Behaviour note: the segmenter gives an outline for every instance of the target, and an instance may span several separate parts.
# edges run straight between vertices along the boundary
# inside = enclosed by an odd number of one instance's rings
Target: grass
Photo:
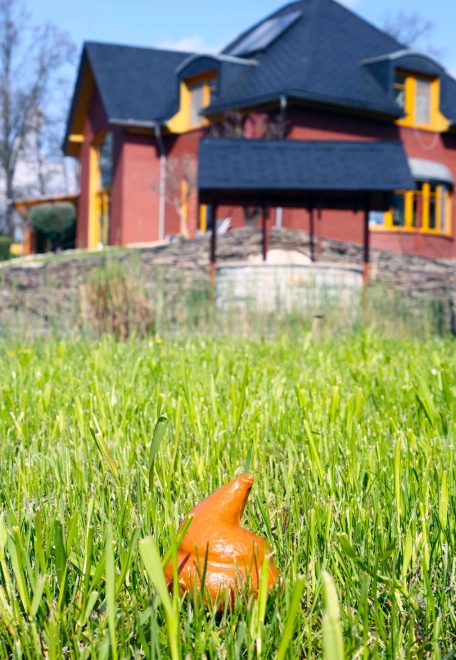
[[[276,658],[341,658],[341,647],[346,658],[456,658],[456,494],[455,485],[456,357],[454,340],[437,338],[425,341],[388,339],[367,331],[347,336],[317,340],[305,335],[264,340],[199,337],[117,343],[111,339],[65,341],[46,339],[27,345],[7,341],[0,344],[0,658]],[[240,595],[232,612],[205,611],[198,592],[185,599],[164,593],[159,570],[160,557],[176,545],[175,533],[182,518],[198,501],[243,471],[247,462],[256,479],[243,524],[270,540],[284,583],[255,604]]]

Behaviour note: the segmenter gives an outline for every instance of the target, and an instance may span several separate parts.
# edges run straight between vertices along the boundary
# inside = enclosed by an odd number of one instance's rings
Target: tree
[[[190,199],[197,191],[197,166],[195,158],[187,153],[179,157],[169,157],[166,162],[166,174],[165,201],[175,209],[180,219],[180,232],[185,238],[189,237],[187,212]],[[160,195],[160,180],[152,179],[150,183],[153,190]]]
[[[31,25],[30,19],[22,0],[0,0],[0,170],[4,177],[6,198],[6,228],[11,236],[14,231],[12,202],[15,198],[15,176],[18,164],[35,136],[35,142],[42,134],[43,121],[39,117],[50,117],[62,83],[59,75],[64,67],[73,61],[75,48],[68,36],[51,23],[38,27]],[[44,143],[40,143],[41,154],[45,152]]]
[[[417,48],[423,50],[437,59],[442,58],[442,50],[433,47],[429,45],[428,39],[432,38],[435,27],[433,21],[427,19],[417,12],[406,12],[400,11],[394,15],[389,14],[384,16],[383,25],[383,30],[399,42],[408,48]]]

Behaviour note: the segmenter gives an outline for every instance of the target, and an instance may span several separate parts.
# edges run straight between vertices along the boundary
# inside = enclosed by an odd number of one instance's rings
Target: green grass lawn
[[[122,344],[106,339],[96,343],[44,341],[27,346],[9,343],[0,346],[0,658],[169,658],[173,634],[182,658],[275,658],[282,642],[279,658],[321,658],[323,654],[323,575],[331,575],[338,595],[346,658],[456,658],[456,492],[455,488],[456,346],[453,340],[384,340],[373,333],[329,340],[291,339],[247,341],[240,338],[132,341]],[[266,603],[253,604],[240,596],[232,612],[218,615],[201,607],[199,595],[171,603],[172,617],[167,617],[160,601],[139,556],[140,539],[152,535],[162,556],[169,548],[180,521],[196,503],[243,471],[251,449],[250,469],[256,480],[242,523],[268,539],[275,552],[275,562],[284,580],[270,595]],[[156,420],[165,413],[170,422],[155,459],[152,494],[149,490],[149,452]],[[331,619],[325,618],[326,657],[338,660],[337,644],[331,644]],[[304,585],[300,603],[293,598],[300,586]],[[179,616],[178,634],[172,630]]]

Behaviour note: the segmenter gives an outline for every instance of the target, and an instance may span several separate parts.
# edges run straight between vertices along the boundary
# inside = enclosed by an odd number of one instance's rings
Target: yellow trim
[[[211,89],[216,78],[216,71],[210,71],[187,79],[180,82],[180,106],[179,110],[167,123],[167,127],[170,132],[179,134],[200,128],[208,124],[207,118],[201,118],[201,122],[195,126],[191,124],[191,87],[200,83],[204,83],[203,90],[203,107],[207,107],[210,102],[210,97]]]
[[[207,232],[207,205],[201,205],[200,208],[200,230],[203,234]]]
[[[24,247],[22,243],[12,243],[10,246],[10,253],[15,256],[22,256],[24,252]]]
[[[394,82],[394,88],[400,89],[405,88],[405,108],[404,106],[405,117],[400,119],[396,122],[399,126],[419,128],[421,130],[437,132],[445,132],[449,129],[451,122],[440,112],[440,79],[427,76],[414,74],[402,70],[397,72],[397,75],[405,77],[405,87]],[[426,81],[431,83],[430,114],[430,120],[429,124],[421,124],[417,123],[415,118],[416,112],[416,92],[418,80]]]
[[[98,150],[98,144],[92,144],[90,151],[90,164],[89,193],[89,212],[88,237],[87,248],[95,248],[100,242],[100,227],[98,211],[99,210],[98,195],[100,184],[100,176]]]
[[[424,231],[429,231],[430,209],[430,183],[423,183],[422,202],[422,224],[421,229]]]
[[[394,209],[392,208],[384,213],[384,225],[373,225],[369,228],[373,231],[391,231],[403,233],[412,232],[416,232],[417,228],[413,223],[413,217],[414,199],[421,197],[421,217],[419,229],[420,233],[450,237],[452,236],[452,192],[445,186],[441,185],[437,186],[435,192],[431,192],[431,184],[427,182],[423,184],[422,190],[398,190],[395,194],[404,196],[404,226],[396,226],[393,224],[394,220]],[[435,199],[435,228],[430,228],[430,203],[431,199]],[[443,231],[440,227],[443,193],[445,197],[445,221]]]
[[[79,157],[80,144],[83,142],[84,124],[88,113],[95,85],[94,77],[89,64],[87,64],[82,75],[82,80],[78,97],[75,99],[74,112],[70,129],[70,134],[65,152],[65,156]]]
[[[100,144],[108,131],[102,130],[96,137],[91,145],[90,154],[89,198],[89,211],[88,238],[87,247],[92,249],[97,247],[102,242],[105,246],[108,241],[109,207],[109,188],[101,188],[101,179],[99,149]],[[103,232],[102,234],[101,219],[102,216],[108,219],[103,225]]]

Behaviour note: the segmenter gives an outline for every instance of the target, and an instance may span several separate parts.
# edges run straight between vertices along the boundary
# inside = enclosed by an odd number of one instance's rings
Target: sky
[[[85,39],[140,46],[173,48],[192,51],[218,51],[233,38],[253,24],[285,4],[286,0],[79,0],[73,2],[58,0],[28,0],[29,9],[36,24],[51,21],[68,32],[80,48]],[[341,2],[372,23],[380,26],[388,14],[395,16],[398,11],[418,13],[435,24],[430,45],[442,52],[442,64],[456,76],[456,40],[454,36],[456,24],[456,0],[397,0],[341,0]]]

